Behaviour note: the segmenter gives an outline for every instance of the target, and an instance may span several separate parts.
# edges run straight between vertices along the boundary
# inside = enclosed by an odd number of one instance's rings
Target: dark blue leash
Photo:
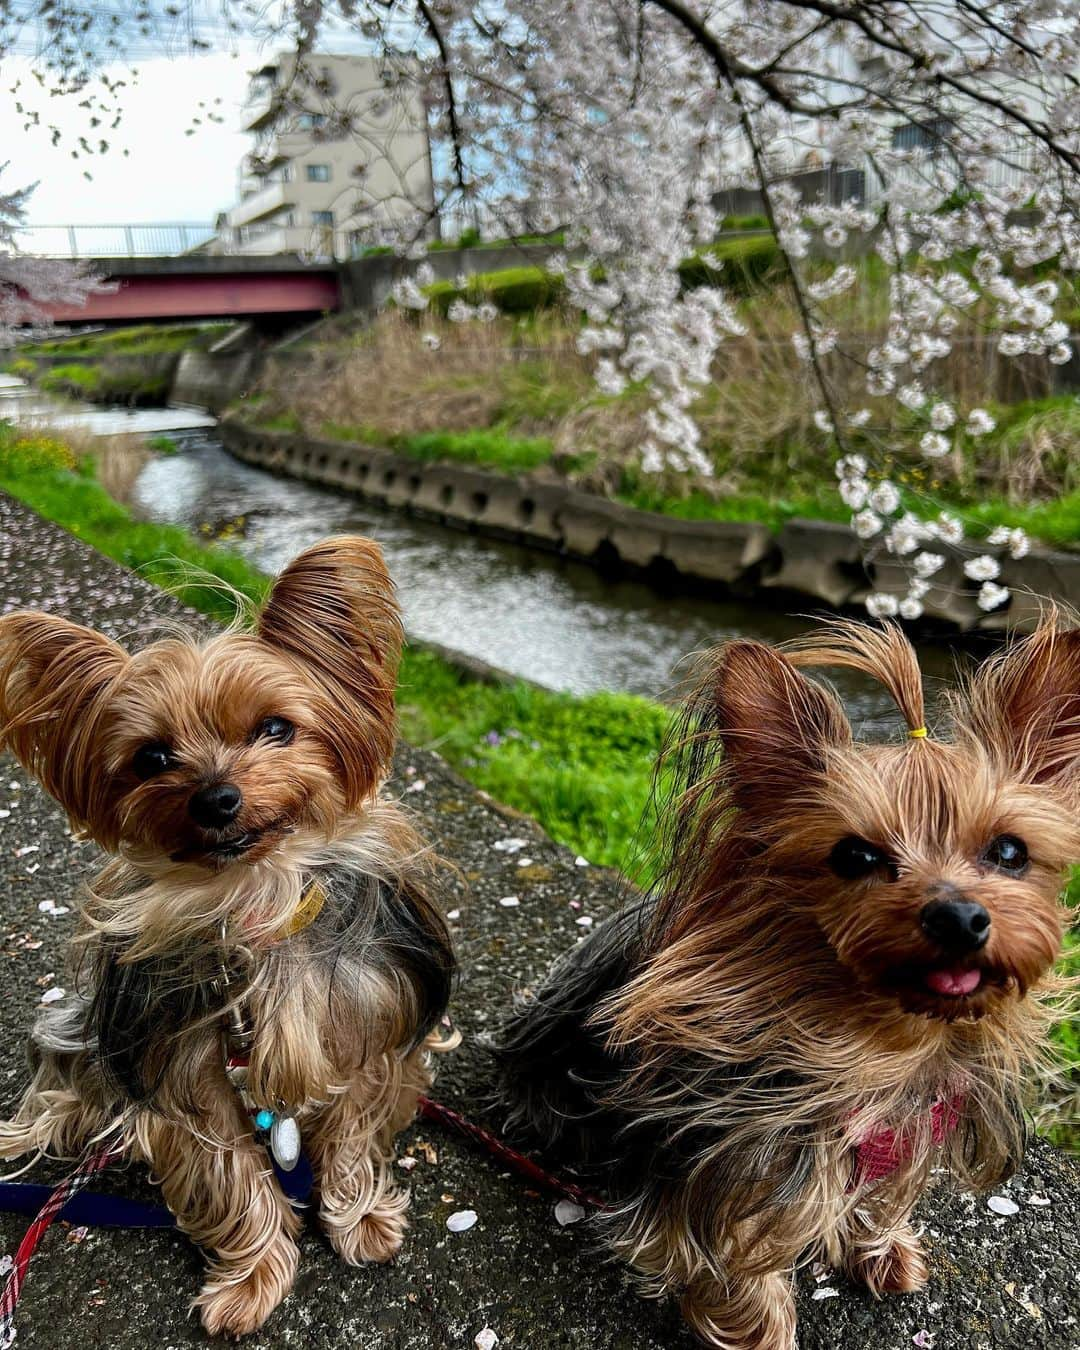
[[[79,1226],[140,1229],[162,1229],[176,1227],[175,1218],[165,1206],[92,1191],[82,1191],[67,1200],[56,1218]],[[36,1216],[54,1191],[54,1185],[40,1183],[0,1182],[0,1212]],[[273,1162],[275,1175],[281,1190],[293,1205],[303,1205],[308,1201],[314,1187],[313,1171],[306,1154],[302,1152],[295,1168],[287,1172]]]

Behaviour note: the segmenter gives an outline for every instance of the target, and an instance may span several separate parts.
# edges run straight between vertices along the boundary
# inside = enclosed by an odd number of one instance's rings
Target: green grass
[[[472,306],[488,301],[504,314],[526,314],[558,304],[565,295],[565,280],[537,266],[523,266],[491,272],[477,273],[467,279],[462,287],[451,281],[437,281],[425,287],[423,292],[428,298],[433,309],[445,316],[454,299],[463,299]]]
[[[209,586],[195,574],[201,569],[256,600],[265,593],[267,581],[238,554],[202,546],[182,528],[137,521],[94,480],[92,465],[76,464],[52,438],[19,436],[13,429],[0,422],[0,487],[108,556],[138,572],[149,582],[171,590],[181,601],[227,622],[235,615],[235,605],[226,591]]]
[[[138,326],[51,340],[19,347],[17,357],[5,365],[6,372],[37,383],[43,391],[58,395],[133,406],[147,406],[166,403],[171,383],[170,362],[149,362],[149,358],[175,356],[188,347],[207,347],[224,329],[223,325]],[[72,358],[54,362],[57,357]]]
[[[106,403],[145,406],[165,404],[171,384],[171,372],[167,370],[150,371],[134,363],[115,364],[105,359],[97,363],[62,363],[43,371],[37,380],[38,386],[45,392]]]
[[[486,428],[463,432],[436,432],[407,435],[382,433],[376,428],[361,426],[346,426],[330,422],[323,425],[321,433],[329,438],[391,449],[422,462],[445,461],[492,467],[508,473],[528,472],[549,461],[554,450],[548,437],[524,438],[510,436],[503,428]]]
[[[227,325],[219,324],[195,325],[157,325],[145,324],[87,334],[51,339],[19,348],[20,355],[26,357],[68,355],[75,357],[98,358],[109,356],[133,356],[154,355],[176,352],[193,345],[207,345],[223,333]]]
[[[431,651],[407,650],[398,683],[402,734],[411,743],[436,749],[463,775],[501,801],[536,818],[555,839],[597,864],[626,867],[637,827],[648,802],[653,764],[669,720],[668,710],[647,700],[623,694],[601,693],[580,697],[546,691],[525,684],[491,685],[472,680]],[[85,464],[79,466],[67,446],[49,437],[24,436],[0,422],[0,487],[102,552],[173,592],[185,603],[224,622],[234,617],[234,600],[212,582],[216,578],[257,603],[266,595],[269,579],[236,553],[203,545],[180,528],[140,522],[104,492]],[[1066,1070],[1080,1074],[1080,1023],[1073,1019],[1060,1024],[1053,1037]],[[1063,968],[1080,976],[1080,937],[1069,937]],[[1074,1128],[1056,1124],[1050,1136],[1067,1147],[1080,1147]],[[1080,902],[1080,869],[1069,887],[1073,904]]]
[[[291,432],[300,432],[302,428],[299,416],[295,412],[288,411],[264,416],[259,418],[258,425],[265,430]]]
[[[65,363],[57,365],[46,371],[39,380],[40,387],[46,392],[65,394],[73,391],[87,397],[98,395],[102,385],[101,371],[96,366],[80,363]]]
[[[770,497],[760,493],[738,491],[715,499],[695,491],[684,497],[668,496],[643,484],[624,488],[617,498],[639,508],[686,519],[760,523],[775,531],[794,516],[848,523],[851,513],[834,491],[824,484],[817,493],[793,493],[786,496]],[[1072,549],[1080,548],[1080,491],[1050,502],[1022,506],[997,498],[973,504],[950,494],[940,494],[941,504],[961,516],[977,537],[1000,525],[1023,528],[1031,537],[1055,548]],[[913,493],[904,493],[904,505],[920,518],[934,515],[924,499]]]

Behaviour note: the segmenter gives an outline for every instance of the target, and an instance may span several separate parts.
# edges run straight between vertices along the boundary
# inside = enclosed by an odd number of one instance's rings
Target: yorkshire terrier
[[[792,651],[741,640],[713,652],[657,780],[674,795],[663,819],[660,880],[559,961],[534,995],[520,1003],[499,1047],[512,1124],[600,1173],[613,1203],[601,1217],[613,1248],[635,1268],[648,1295],[678,1291],[688,1323],[705,1343],[728,1350],[789,1350],[795,1343],[794,1270],[813,1258],[845,1270],[875,1295],[916,1290],[928,1275],[910,1213],[938,1168],[974,1189],[990,1188],[1016,1169],[1025,1144],[1024,1077],[1039,1060],[1057,986],[1052,970],[1069,916],[1060,899],[1067,867],[1080,857],[1080,633],[1051,614],[1036,633],[986,660],[949,701],[947,739],[926,734],[921,677],[914,651],[897,628],[838,624]],[[863,672],[884,684],[908,725],[903,744],[857,743],[837,697],[797,668],[830,665]]]
[[[349,1264],[388,1260],[402,1243],[408,1197],[391,1179],[393,1143],[430,1080],[429,1051],[448,1047],[436,1029],[449,999],[454,958],[435,899],[436,865],[398,809],[380,796],[395,742],[394,690],[402,633],[393,587],[376,544],[362,538],[328,539],[300,555],[281,573],[254,624],[202,640],[171,636],[131,655],[103,634],[42,613],[13,613],[0,619],[0,745],[6,746],[66,811],[73,826],[113,856],[87,889],[75,944],[75,993],[41,1011],[30,1042],[32,1081],[12,1121],[0,1127],[0,1157],[28,1152],[69,1159],[121,1126],[125,1154],[147,1164],[180,1228],[209,1253],[208,1276],[195,1304],[209,1333],[251,1333],[289,1292],[296,1272],[301,1221],[271,1171],[270,1154],[285,1168],[296,1165],[300,1133],[315,1177],[321,1222],[336,1252]]]

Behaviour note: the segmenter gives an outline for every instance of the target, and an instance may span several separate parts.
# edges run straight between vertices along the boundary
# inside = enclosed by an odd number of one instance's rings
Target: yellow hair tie
[[[928,735],[928,730],[926,726],[921,726],[921,727],[909,730],[908,734],[910,738],[917,739],[926,738]]]

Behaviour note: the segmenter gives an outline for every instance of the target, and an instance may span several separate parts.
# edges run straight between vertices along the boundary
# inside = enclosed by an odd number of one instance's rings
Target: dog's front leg
[[[224,1081],[212,1089],[198,1116],[186,1121],[166,1119],[147,1112],[136,1122],[137,1151],[142,1153],[182,1231],[210,1254],[207,1280],[193,1306],[199,1309],[204,1327],[211,1334],[242,1335],[256,1330],[285,1297],[293,1285],[299,1254],[295,1240],[301,1221],[277,1185],[265,1150],[255,1141],[234,1090]]]
[[[350,1086],[319,1114],[311,1135],[311,1150],[320,1196],[320,1219],[331,1243],[341,1258],[351,1264],[388,1261],[399,1250],[407,1227],[408,1191],[393,1184],[391,1169],[394,1137],[414,1118],[417,1096],[431,1082],[422,1051],[415,1051],[404,1063],[383,1055],[378,1064],[361,1072]]]
[[[682,1311],[688,1323],[705,1344],[717,1350],[794,1350],[796,1320],[791,1274],[773,1272],[760,1276],[731,1274],[721,1282],[709,1276],[699,1276],[688,1285],[682,1297]]]
[[[888,1293],[915,1292],[926,1284],[929,1273],[920,1242],[907,1215],[892,1223],[885,1222],[871,1202],[855,1210],[846,1221],[842,1234],[845,1269],[854,1281],[864,1284],[875,1297]]]

